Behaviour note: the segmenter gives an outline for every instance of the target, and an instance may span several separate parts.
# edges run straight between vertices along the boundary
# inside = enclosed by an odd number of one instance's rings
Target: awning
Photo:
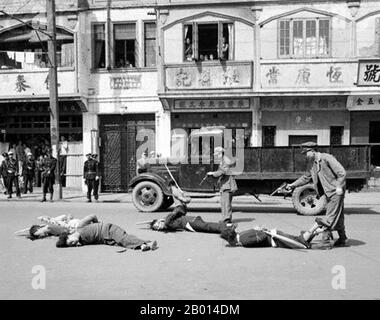
[[[7,35],[0,35],[0,43],[22,42],[28,41],[31,42],[39,42],[40,37],[41,41],[46,42],[49,38],[46,34],[35,30],[30,30],[21,34],[17,33],[13,33],[13,35],[10,31]],[[73,40],[73,36],[68,34],[62,33],[61,34],[58,30],[56,35],[57,41],[72,40]],[[37,35],[38,32],[38,37]]]

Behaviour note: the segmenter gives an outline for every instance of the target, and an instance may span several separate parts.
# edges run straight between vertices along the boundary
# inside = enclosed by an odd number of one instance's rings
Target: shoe
[[[44,198],[40,201],[42,202],[46,202],[46,199]]]
[[[297,237],[297,241],[301,243],[309,249],[311,247],[310,243],[305,240],[302,233],[301,234],[301,235]]]
[[[333,246],[336,247],[344,247],[349,246],[348,241],[348,239],[346,238],[338,238],[340,239],[336,240]]]
[[[158,247],[157,241],[154,241],[151,246],[151,249],[152,251],[157,249]]]
[[[9,194],[7,198],[8,199],[12,198],[11,194],[10,196]]]
[[[92,202],[89,198],[87,201],[88,202]]]
[[[151,249],[149,245],[145,244],[142,244],[141,247],[141,251],[149,251]]]

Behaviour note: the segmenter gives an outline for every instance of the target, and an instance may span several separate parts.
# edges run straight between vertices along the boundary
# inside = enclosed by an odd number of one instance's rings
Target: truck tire
[[[136,185],[133,189],[132,194],[132,200],[134,205],[139,211],[144,212],[153,212],[159,210],[163,204],[164,200],[164,196],[162,191],[159,185],[153,182],[149,181],[142,181]]]
[[[308,184],[297,188],[293,191],[292,197],[293,205],[296,210],[299,214],[304,215],[312,216],[321,214],[325,210],[326,204],[326,196],[324,195],[320,197],[318,195],[312,184]]]
[[[164,196],[163,204],[162,205],[160,209],[163,210],[165,210],[169,208],[174,202],[173,197],[169,196]]]

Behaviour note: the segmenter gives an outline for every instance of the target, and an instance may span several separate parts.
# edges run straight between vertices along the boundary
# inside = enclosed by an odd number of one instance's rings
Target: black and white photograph
[[[142,319],[216,318],[237,319],[250,308],[250,300],[380,300],[380,56],[380,0],[0,0],[0,300],[120,300],[133,303],[126,313]]]

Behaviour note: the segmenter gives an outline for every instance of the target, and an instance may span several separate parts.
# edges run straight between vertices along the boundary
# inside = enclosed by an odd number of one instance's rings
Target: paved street
[[[182,232],[166,234],[147,230],[135,222],[166,216],[166,212],[143,214],[136,211],[125,194],[103,195],[102,199],[110,201],[97,204],[84,202],[84,197],[72,195],[71,200],[48,203],[39,203],[36,196],[26,197],[22,200],[6,201],[2,195],[0,202],[0,232],[1,254],[0,299],[211,299],[380,299],[380,251],[378,247],[380,240],[380,193],[348,194],[346,204],[346,225],[352,247],[322,251],[316,250],[293,250],[269,248],[251,249],[225,247],[226,243],[216,235]],[[95,246],[59,249],[55,248],[55,238],[33,241],[14,236],[14,231],[38,222],[37,216],[69,214],[79,217],[94,213],[103,221],[116,223],[139,237],[158,241],[159,249],[152,252],[128,251],[123,253],[117,253],[117,247]],[[241,230],[260,225],[296,234],[310,226],[315,218],[296,215],[289,201],[278,198],[263,197],[263,204],[258,204],[251,198],[240,197],[234,200],[234,221],[238,223]],[[217,221],[220,217],[218,204],[215,198],[191,203],[189,215],[200,215],[207,221]],[[46,271],[46,289],[34,290],[31,284],[35,274],[31,272],[34,266],[43,266]],[[345,289],[335,290],[332,285],[337,272],[345,271]]]

